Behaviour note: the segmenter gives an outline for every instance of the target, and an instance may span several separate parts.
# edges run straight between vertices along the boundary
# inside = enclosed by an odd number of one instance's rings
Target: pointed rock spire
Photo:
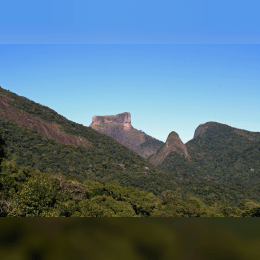
[[[176,152],[180,154],[189,160],[190,160],[190,156],[187,151],[187,149],[185,145],[181,140],[176,132],[172,131],[168,136],[166,142],[159,151],[151,157],[150,162],[151,163],[155,165],[161,164],[165,159],[171,152]]]

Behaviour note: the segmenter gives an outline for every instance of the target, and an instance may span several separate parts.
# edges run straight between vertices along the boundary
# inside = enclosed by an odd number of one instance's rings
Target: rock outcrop
[[[195,130],[194,137],[192,138],[196,138],[196,137],[201,135],[205,133],[205,132],[208,127],[206,124],[200,124]]]
[[[175,133],[174,131],[169,134],[165,144],[162,146],[160,150],[150,158],[149,162],[157,166],[158,165],[162,163],[171,152],[176,152],[188,159],[190,162],[190,156],[187,151],[187,149],[185,145],[181,140],[176,132]]]
[[[102,127],[102,124],[118,124],[122,125],[124,131],[129,131],[133,128],[131,124],[131,115],[129,112],[125,112],[120,114],[108,116],[93,116],[91,125],[89,126],[96,130],[98,130],[101,125]]]
[[[4,119],[13,121],[29,129],[32,129],[50,138],[51,138],[60,143],[78,146],[86,147],[91,149],[93,148],[90,142],[83,138],[76,137],[72,135],[63,132],[59,130],[60,125],[55,125],[51,123],[45,122],[41,119],[35,118],[31,115],[23,111],[19,111],[11,107],[7,103],[7,101],[13,101],[12,99],[2,95],[0,95],[0,119]]]
[[[130,149],[137,153],[141,156],[146,159],[151,155],[155,153],[164,143],[163,142],[152,137],[143,132],[136,129],[131,125],[131,115],[128,111],[120,114],[109,116],[93,116],[92,121],[90,127],[99,132],[107,135],[113,138]]]

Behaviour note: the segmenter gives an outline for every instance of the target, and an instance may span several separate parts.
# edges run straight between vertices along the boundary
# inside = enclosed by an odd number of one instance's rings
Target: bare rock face
[[[107,135],[113,138],[130,149],[137,153],[141,156],[146,159],[151,155],[155,153],[164,143],[161,141],[149,136],[143,132],[134,128],[131,124],[131,115],[128,111],[120,114],[109,116],[93,116],[92,121],[90,127],[99,132]]]
[[[192,138],[196,138],[198,136],[204,134],[202,133],[206,133],[205,132],[208,127],[209,126],[207,126],[204,124],[200,124],[195,130],[194,137]]]
[[[176,152],[180,154],[189,160],[190,160],[190,156],[187,151],[187,149],[185,145],[181,140],[176,132],[175,133],[174,131],[169,134],[165,144],[162,147],[159,152],[155,154],[150,158],[149,162],[157,166],[157,165],[162,163],[171,152]]]
[[[0,119],[5,119],[13,121],[29,129],[32,129],[50,138],[51,138],[60,143],[77,146],[81,146],[92,149],[93,147],[89,141],[83,138],[80,138],[63,132],[59,130],[60,126],[51,123],[45,122],[43,120],[36,118],[29,114],[23,111],[19,111],[11,107],[6,103],[9,101],[13,101],[12,99],[4,96],[0,94]]]
[[[132,129],[131,122],[131,115],[129,112],[125,112],[120,114],[108,116],[93,116],[91,125],[89,126],[96,130],[98,130],[101,125],[104,124],[119,124],[123,126],[123,130],[125,131],[129,131]]]

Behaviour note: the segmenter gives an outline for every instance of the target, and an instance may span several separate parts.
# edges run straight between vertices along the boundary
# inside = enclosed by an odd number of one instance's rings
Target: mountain
[[[260,177],[260,132],[252,132],[235,128],[227,125],[215,122],[208,122],[198,126],[195,131],[194,138],[181,147],[185,152],[185,147],[189,156],[182,156],[175,151],[170,153],[165,151],[160,160],[156,163],[155,156],[153,156],[148,160],[158,166],[161,170],[166,171],[180,178],[184,178],[193,179],[197,177],[204,178],[209,182],[218,181],[216,182],[241,186],[248,189],[253,189],[255,186],[260,184],[259,175]]]
[[[146,159],[151,155],[155,153],[164,143],[163,142],[152,137],[148,135],[143,132],[136,129],[131,125],[131,115],[128,111],[120,114],[109,116],[93,116],[92,121],[90,127],[101,133],[103,133],[113,138],[130,149]]]
[[[8,102],[14,102],[16,98],[10,98],[4,95],[0,95],[0,118],[15,122],[22,126],[24,126],[28,129],[31,129],[48,137],[51,138],[60,143],[73,145],[76,146],[81,146],[93,149],[93,146],[84,138],[77,137],[69,134],[65,133],[59,124],[51,123],[42,120],[42,119],[34,117],[30,114],[21,110],[20,111],[8,105]],[[45,112],[44,108],[42,112]]]
[[[152,155],[152,157],[150,157],[149,162],[157,166],[158,165],[162,163],[171,153],[175,153],[182,157],[187,158],[187,160],[190,160],[190,155],[188,154],[186,146],[184,144],[179,137],[179,135],[175,132],[174,131],[169,134],[165,144],[158,150],[156,154]]]
[[[28,199],[26,193],[32,191],[23,183],[28,181],[35,186],[33,190],[39,188],[33,176],[42,175],[55,176],[66,175],[69,180],[74,180],[85,185],[91,190],[91,185],[96,188],[96,196],[101,196],[112,193],[110,189],[103,186],[108,185],[113,181],[117,181],[122,189],[127,187],[135,193],[134,189],[145,192],[146,195],[135,195],[142,201],[149,201],[154,195],[161,199],[165,198],[169,203],[177,197],[184,198],[188,196],[193,196],[207,204],[213,201],[217,202],[221,201],[235,205],[240,205],[240,199],[247,199],[259,201],[260,191],[256,186],[251,189],[246,189],[238,185],[221,183],[221,181],[210,181],[204,178],[205,173],[196,168],[191,168],[195,165],[192,159],[197,153],[187,148],[187,153],[190,157],[185,158],[185,149],[174,133],[168,137],[179,142],[175,147],[176,151],[171,151],[162,163],[156,166],[130,149],[109,136],[93,129],[69,120],[51,109],[0,87],[0,131],[5,143],[3,148],[8,157],[8,161],[0,173],[0,198],[4,189],[6,194],[6,210],[9,208],[9,196],[13,196],[13,187],[17,193],[18,183],[20,188],[24,187],[24,200]],[[258,154],[254,153],[258,146],[256,142],[252,142],[252,145],[243,150],[242,157],[250,157],[254,162]],[[76,198],[78,193],[84,191],[84,187],[70,182],[63,187]],[[168,165],[163,171],[161,166],[166,162],[170,155],[174,155],[177,159],[173,161],[179,168]],[[155,201],[153,206],[143,206],[150,212],[157,207],[157,214],[163,216]],[[33,174],[30,178],[25,176],[28,172],[22,167],[30,167]],[[140,211],[140,201],[133,205],[135,212]],[[10,190],[10,195],[6,187],[11,183],[9,178],[13,178],[13,186]],[[93,208],[96,204],[95,199],[99,200],[101,197],[93,199]],[[115,195],[115,199],[121,200],[122,197]],[[74,200],[65,203],[68,207]],[[194,172],[187,170],[189,166]],[[254,165],[255,173],[258,166]],[[99,185],[95,181],[104,183]],[[204,135],[195,139],[204,138]],[[129,120],[124,123],[129,125]],[[170,172],[167,167],[172,167]],[[241,157],[241,163],[245,163]],[[118,190],[117,184],[114,190]],[[185,165],[183,161],[188,161]],[[2,183],[3,179],[7,182]]]
[[[11,160],[19,166],[31,167],[51,175],[60,172],[65,172],[70,178],[75,177],[80,181],[100,179],[105,181],[118,180],[122,186],[133,186],[144,191],[149,185],[153,194],[161,194],[160,185],[166,185],[164,189],[169,189],[169,185],[166,180],[169,178],[167,173],[162,172],[136,153],[112,138],[93,129],[71,121],[67,119],[48,107],[38,104],[33,101],[15,94],[0,87],[0,101],[1,105],[0,116],[0,130],[6,143],[5,150]]]

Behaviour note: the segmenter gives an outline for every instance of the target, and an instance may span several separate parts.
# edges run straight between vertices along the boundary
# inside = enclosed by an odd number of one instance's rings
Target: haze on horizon
[[[89,45],[64,45],[0,45],[0,86],[43,105],[49,107],[70,120],[87,126],[91,124],[93,116],[113,115],[125,112],[130,112],[132,126],[164,142],[171,131],[177,132],[184,143],[193,138],[194,132],[198,125],[211,121],[217,122],[241,129],[260,132],[260,123],[259,119],[260,109],[259,103],[260,91],[260,45],[176,45],[153,44],[131,45],[124,44],[114,45],[107,44]]]

